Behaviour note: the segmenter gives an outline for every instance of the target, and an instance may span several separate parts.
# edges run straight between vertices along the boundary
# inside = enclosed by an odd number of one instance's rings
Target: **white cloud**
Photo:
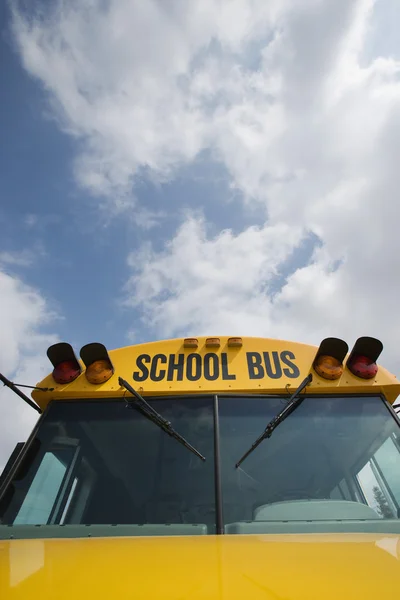
[[[136,263],[142,265],[132,278],[128,294],[136,307],[138,301],[146,311],[147,322],[160,326],[163,333],[247,333],[317,342],[325,335],[340,335],[351,343],[360,335],[375,335],[384,341],[386,349],[382,359],[396,374],[400,372],[397,350],[400,326],[396,319],[400,288],[400,244],[397,232],[400,213],[397,197],[400,181],[396,158],[400,135],[400,62],[391,57],[376,56],[368,64],[362,64],[374,4],[369,0],[350,3],[317,2],[307,8],[299,5],[282,19],[280,31],[265,49],[261,69],[257,73],[213,74],[222,89],[234,81],[241,93],[227,106],[220,106],[213,122],[215,130],[215,150],[230,172],[236,187],[243,192],[246,200],[265,204],[269,219],[262,228],[208,238],[200,224],[196,228],[189,219],[162,253],[149,252]],[[273,273],[263,272],[262,264],[268,265],[272,255],[276,267],[310,230],[318,237],[322,246],[315,249],[311,263],[290,273],[282,289],[273,296],[267,284],[274,281]],[[267,251],[263,249],[261,262],[252,252],[256,240],[265,236],[272,241]],[[236,290],[226,284],[227,272],[239,282]],[[284,237],[272,234],[284,225],[287,229]],[[207,81],[202,88],[220,90]],[[134,268],[136,261],[132,255],[129,262]]]
[[[0,254],[0,265],[28,266],[32,264],[33,260],[33,256],[31,252],[27,251],[12,252],[6,251],[2,251]]]
[[[26,286],[17,278],[4,272],[0,271],[0,358],[1,372],[7,377],[19,383],[35,385],[49,370],[46,354],[47,347],[56,341],[56,336],[42,332],[44,327],[50,322],[53,317],[45,300],[38,291]],[[37,413],[6,387],[0,387],[0,472],[15,444],[26,439],[38,417]]]
[[[400,369],[397,353],[400,325],[393,319],[400,291],[400,284],[397,280],[390,290],[394,296],[383,294],[380,285],[375,295],[371,286],[371,279],[382,277],[380,262],[364,266],[364,273],[360,268],[363,250],[338,265],[325,246],[316,245],[309,265],[287,271],[288,261],[297,250],[307,234],[303,229],[281,224],[249,228],[237,235],[225,231],[214,237],[207,237],[205,225],[201,219],[189,218],[162,252],[154,252],[150,246],[130,255],[128,262],[133,274],[126,287],[125,306],[142,307],[145,324],[162,337],[200,335],[249,335],[301,341],[317,344],[325,337],[333,335],[345,339],[350,347],[358,336],[369,335],[381,338],[385,345],[384,364],[398,374]]]
[[[135,221],[138,226],[144,230],[149,230],[155,227],[159,227],[166,216],[166,213],[163,211],[155,211],[144,208],[142,208],[135,211]]]
[[[231,71],[235,72],[235,62],[250,42],[264,38],[285,3],[281,0],[267,3],[262,0],[234,0],[228,3],[217,0],[203,0],[196,2],[150,0],[144,4],[136,0],[122,0],[105,3],[98,0],[60,1],[33,17],[22,11],[14,10],[14,34],[25,68],[45,86],[61,125],[67,132],[83,142],[83,151],[76,162],[75,171],[78,181],[94,193],[117,198],[117,203],[129,193],[133,178],[143,170],[150,171],[162,179],[169,176],[177,166],[194,158],[198,152],[212,143],[213,128],[208,116],[208,102],[214,98],[214,89],[207,93],[201,83],[203,66],[213,54],[211,46],[217,44],[222,63]]]
[[[0,251],[0,267],[28,267],[35,263],[39,259],[45,257],[46,255],[45,249],[41,243],[36,243],[32,248],[28,249],[21,250],[15,251]]]
[[[400,44],[395,46],[386,20],[373,21],[377,11],[393,10],[396,0],[376,4],[373,0],[275,0],[194,1],[86,2],[58,2],[50,15],[32,21],[17,13],[14,23],[15,36],[26,69],[45,84],[64,129],[81,141],[82,152],[75,168],[80,183],[109,198],[129,196],[135,176],[147,173],[163,181],[205,149],[224,166],[246,202],[265,207],[267,223],[235,234],[227,231],[208,236],[206,225],[191,216],[164,249],[157,253],[150,246],[128,260],[134,272],[127,294],[127,304],[144,309],[146,319],[164,334],[238,331],[317,341],[325,334],[341,335],[350,341],[360,334],[378,335],[386,344],[385,361],[397,374],[400,370],[397,354],[400,253],[398,193],[400,179],[397,158],[400,135]],[[289,273],[282,288],[273,294],[276,274],[311,231],[321,240],[310,263]],[[390,56],[380,40],[387,36],[392,40]]]
[[[191,217],[180,229],[167,248],[159,254],[155,253],[147,246],[140,255],[132,254],[129,259],[129,265],[135,272],[127,287],[128,297],[126,305],[142,305],[149,323],[164,335],[171,335],[176,332],[217,333],[230,333],[233,327],[238,335],[242,329],[255,332],[260,330],[260,317],[265,324],[269,319],[269,308],[263,301],[271,291],[270,285],[278,272],[278,268],[288,257],[300,239],[299,233],[284,225],[259,228],[253,227],[234,237],[230,231],[224,231],[214,239],[208,241],[203,222]]]

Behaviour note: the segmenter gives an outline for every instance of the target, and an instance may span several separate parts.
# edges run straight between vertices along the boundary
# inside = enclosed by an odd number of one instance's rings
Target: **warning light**
[[[75,380],[81,373],[81,368],[71,345],[67,343],[61,342],[48,347],[47,355],[54,368],[52,374],[54,381],[59,384],[68,384]]]
[[[376,339],[369,337],[362,337],[357,340],[347,361],[346,366],[353,375],[366,380],[374,378],[378,372],[378,366],[376,362],[383,349],[383,343]]]
[[[86,367],[85,376],[89,383],[97,385],[101,384],[109,380],[112,376],[114,372],[114,369],[105,346],[99,343],[90,343],[81,348],[80,355]]]
[[[343,366],[341,362],[337,359],[331,356],[324,355],[320,355],[314,363],[314,369],[317,373],[317,374],[326,379],[334,380],[340,378],[343,372]]]
[[[376,376],[378,371],[378,367],[376,363],[372,361],[366,356],[354,355],[350,362],[348,360],[347,366],[351,373],[361,378],[366,379],[371,379]]]
[[[326,338],[321,342],[313,363],[313,367],[317,374],[324,379],[333,380],[339,379],[344,371],[343,362],[348,350],[348,346],[346,342],[337,338]]]

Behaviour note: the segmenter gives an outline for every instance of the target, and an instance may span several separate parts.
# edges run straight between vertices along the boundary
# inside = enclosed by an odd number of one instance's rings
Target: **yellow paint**
[[[0,600],[85,600],[89,599],[188,600],[371,600],[395,598],[399,594],[400,572],[400,537],[395,535],[372,534],[341,534],[331,535],[309,535],[188,537],[174,538],[105,538],[30,540],[0,541]]]
[[[115,369],[114,375],[105,383],[98,385],[89,384],[84,372],[73,382],[67,385],[57,385],[50,375],[38,384],[41,387],[55,387],[54,391],[50,392],[33,391],[32,396],[43,409],[52,399],[65,399],[103,397],[123,397],[126,391],[118,385],[118,376],[125,379],[144,395],[153,395],[224,392],[273,393],[286,393],[287,389],[294,391],[312,369],[312,364],[318,347],[297,343],[270,339],[243,337],[243,347],[228,347],[228,337],[220,337],[221,343],[219,348],[206,348],[206,337],[200,337],[197,349],[183,347],[183,339],[168,340],[127,347],[108,351]],[[189,381],[186,376],[180,381],[167,381],[166,376],[162,381],[156,382],[149,379],[141,383],[135,382],[132,377],[133,372],[137,370],[136,361],[139,355],[146,354],[153,358],[156,354],[173,355],[176,359],[179,354],[183,354],[186,360],[191,353],[199,354],[203,361],[205,355],[210,352],[216,354],[220,363],[222,354],[226,354],[229,372],[237,377],[233,380],[225,380],[220,376],[217,380],[209,381],[202,377],[197,381]],[[400,392],[400,385],[396,378],[381,366],[376,379],[368,381],[355,377],[345,368],[340,379],[333,381],[326,380],[320,377],[313,371],[314,380],[307,389],[307,393],[315,394],[336,393],[383,393],[392,404]],[[246,352],[270,353],[277,352],[279,356],[283,351],[290,351],[295,357],[293,361],[299,369],[299,377],[289,378],[283,373],[281,378],[277,379],[266,377],[259,379],[250,379],[246,357]],[[157,374],[164,369],[166,365],[158,365]]]

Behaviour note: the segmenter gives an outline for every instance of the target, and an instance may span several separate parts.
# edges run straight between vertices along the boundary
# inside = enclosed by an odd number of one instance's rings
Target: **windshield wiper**
[[[134,398],[125,398],[128,406],[139,411],[144,416],[159,427],[165,432],[183,445],[197,456],[203,461],[206,460],[204,456],[178,433],[173,429],[170,422],[163,417],[148,403],[144,399],[130,384],[120,377],[118,378],[119,384],[132,394]]]
[[[254,451],[263,440],[270,437],[277,426],[285,420],[292,412],[298,408],[305,398],[298,395],[302,392],[302,391],[312,380],[312,374],[310,373],[299,386],[289,399],[287,404],[284,409],[269,422],[264,431],[257,439],[250,448],[240,459],[235,465],[237,469],[243,461]]]

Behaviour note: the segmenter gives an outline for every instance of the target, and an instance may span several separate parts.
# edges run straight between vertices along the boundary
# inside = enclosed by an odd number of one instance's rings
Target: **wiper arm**
[[[132,394],[134,398],[125,398],[127,405],[131,408],[135,409],[152,422],[154,423],[169,435],[178,441],[202,460],[205,461],[205,457],[184,438],[172,428],[171,423],[163,417],[148,403],[145,400],[130,384],[120,377],[118,378],[119,384]]]
[[[302,392],[302,391],[312,380],[312,374],[310,373],[299,386],[289,399],[287,404],[284,409],[269,422],[264,431],[257,439],[250,448],[240,459],[235,465],[237,469],[243,461],[254,451],[263,440],[270,437],[277,426],[285,420],[292,412],[298,408],[305,398],[298,395]]]

